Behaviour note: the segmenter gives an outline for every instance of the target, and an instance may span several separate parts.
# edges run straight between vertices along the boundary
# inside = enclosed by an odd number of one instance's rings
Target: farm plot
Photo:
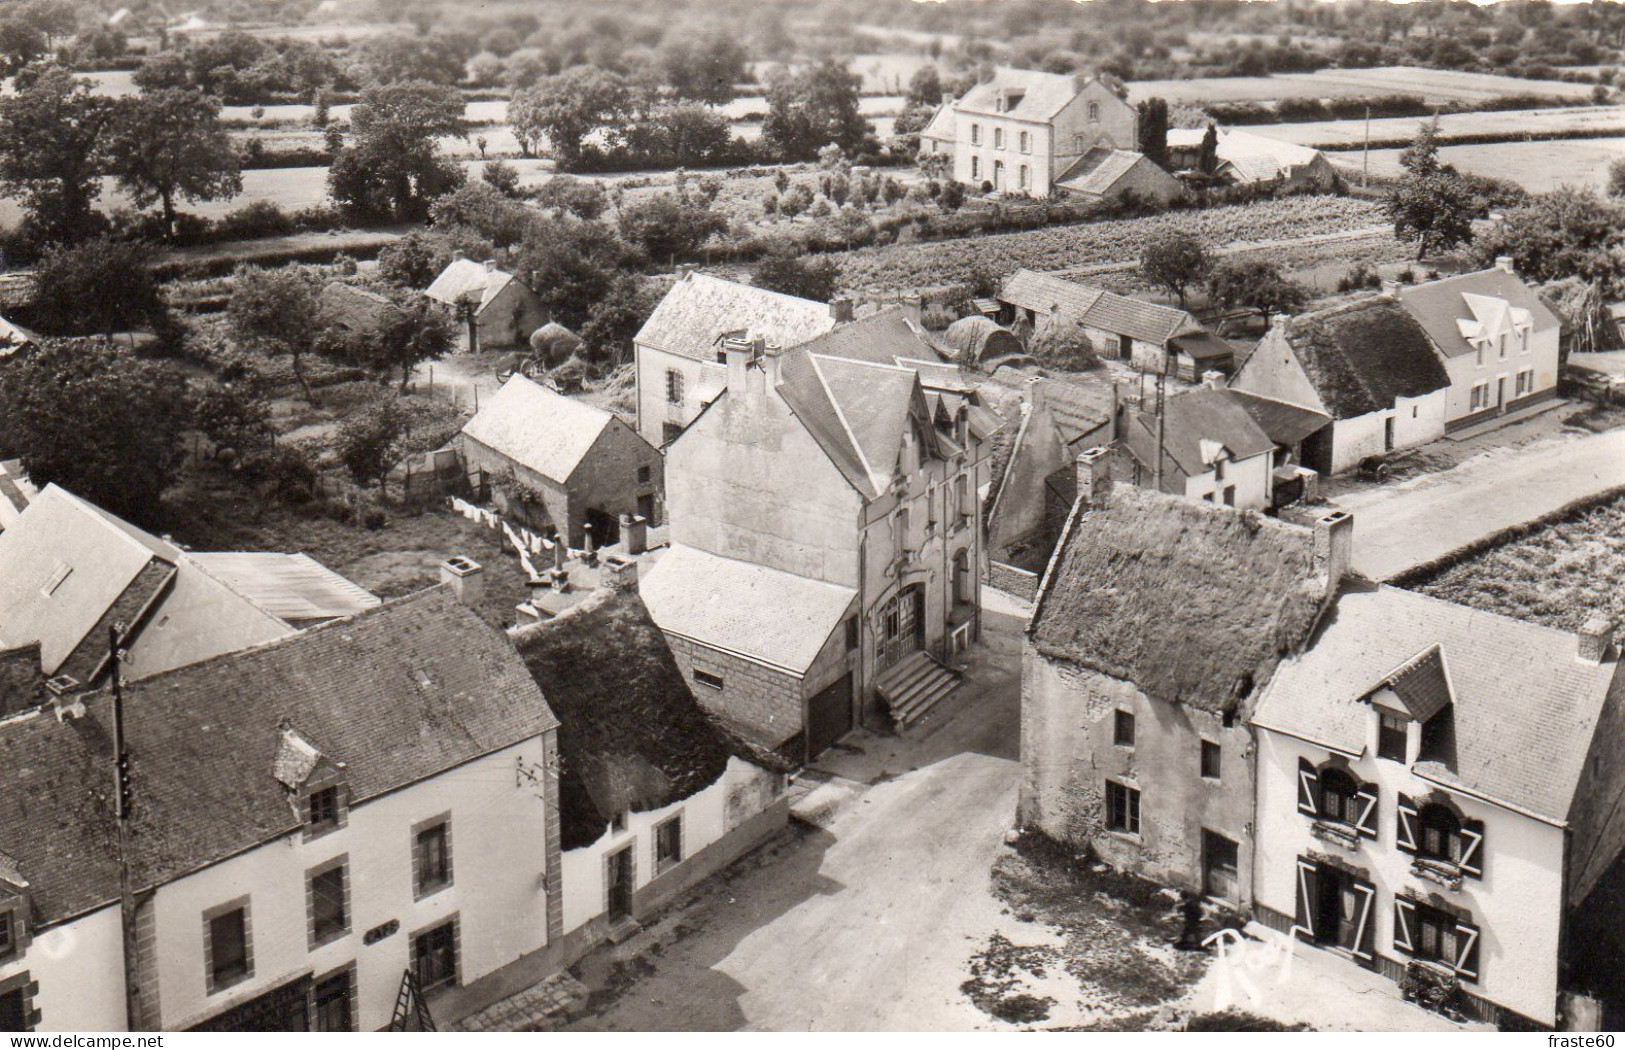
[[[900,244],[831,254],[828,258],[838,263],[842,287],[863,292],[935,287],[966,281],[983,272],[1006,273],[1022,267],[1050,270],[1137,259],[1146,237],[1170,229],[1190,232],[1213,246],[1295,240],[1306,236],[1368,229],[1384,224],[1381,209],[1376,202],[1329,196],[1312,196],[1131,219],[1076,224],[1039,230],[930,243]]]
[[[1420,94],[1432,102],[1477,101],[1514,95],[1538,95],[1579,100],[1591,97],[1591,86],[1554,81],[1539,81],[1496,75],[1400,66],[1348,70],[1336,69],[1310,73],[1293,73],[1256,77],[1232,77],[1180,80],[1140,81],[1128,84],[1131,102],[1159,96],[1171,102],[1255,102],[1285,99],[1352,98],[1399,93]]]
[[[1509,179],[1531,192],[1547,192],[1561,186],[1606,188],[1609,164],[1625,156],[1625,137],[1613,138],[1496,143],[1484,145],[1443,146],[1439,152],[1440,159],[1466,173]],[[1370,173],[1374,179],[1394,179],[1401,173],[1399,148],[1370,151]],[[1357,178],[1361,170],[1362,154],[1358,150],[1328,154],[1329,159],[1349,178]]]
[[[1625,106],[1588,106],[1584,107],[1449,114],[1439,116],[1440,141],[1462,140],[1562,138],[1625,134]],[[1360,119],[1246,126],[1243,130],[1300,145],[1325,149],[1348,149],[1360,147],[1365,138],[1365,122]],[[1409,142],[1429,117],[1379,118],[1370,122],[1371,142],[1385,146]]]

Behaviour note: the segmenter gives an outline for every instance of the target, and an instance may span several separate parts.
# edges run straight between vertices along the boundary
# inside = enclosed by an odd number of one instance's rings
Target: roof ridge
[[[835,397],[819,364],[819,360],[825,356],[808,353],[807,359],[845,434],[860,462],[872,486],[878,489],[882,487],[874,483],[874,472],[860,443],[845,414],[839,400]]]
[[[808,351],[809,358],[837,361],[843,364],[847,364],[878,368],[907,373],[915,372],[916,370],[897,365],[871,361],[855,358],[847,358],[836,355],[819,353]],[[921,362],[929,364],[949,364],[945,362]]]

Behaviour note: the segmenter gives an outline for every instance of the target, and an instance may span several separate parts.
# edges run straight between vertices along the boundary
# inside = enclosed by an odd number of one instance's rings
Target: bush
[[[275,444],[246,456],[239,461],[239,468],[245,480],[260,496],[288,504],[301,504],[309,502],[316,494],[319,475],[314,458],[306,447],[294,443]]]

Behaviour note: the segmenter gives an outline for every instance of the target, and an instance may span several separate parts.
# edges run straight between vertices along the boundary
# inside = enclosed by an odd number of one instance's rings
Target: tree
[[[824,146],[834,143],[848,156],[856,156],[875,149],[873,129],[861,115],[859,107],[860,77],[836,60],[826,59],[795,73],[780,72],[771,79],[767,92],[768,114],[762,129],[763,142],[783,160],[813,159]]]
[[[380,371],[400,369],[401,391],[406,391],[413,370],[420,363],[438,358],[452,348],[456,338],[451,324],[442,311],[421,296],[400,297],[395,310],[379,311],[377,323],[354,334],[352,338],[370,366]]]
[[[76,245],[61,245],[45,252],[35,269],[31,315],[35,323],[53,334],[72,335],[97,334],[109,337],[118,332],[162,328],[168,316],[158,285],[150,270],[150,252],[141,244],[102,237]]]
[[[655,262],[693,257],[708,238],[727,229],[727,219],[687,194],[659,193],[623,207],[618,217],[619,229],[624,239]]]
[[[588,318],[581,330],[582,338],[589,348],[594,359],[601,362],[617,363],[624,359],[632,338],[647,320],[654,306],[640,279],[631,275],[624,275],[611,285],[609,292],[592,304]]]
[[[1311,297],[1309,289],[1283,275],[1276,264],[1266,259],[1247,257],[1223,259],[1215,266],[1206,280],[1210,303],[1225,309],[1246,308],[1256,310],[1266,317],[1272,314],[1291,312],[1302,307]]]
[[[451,86],[464,78],[464,60],[471,56],[458,54],[458,49],[443,47],[446,37],[413,37],[402,33],[371,38],[357,45],[354,71],[357,81],[379,85],[418,81]]]
[[[437,233],[446,234],[458,228],[474,231],[481,238],[499,248],[506,248],[520,241],[535,218],[535,211],[507,196],[484,180],[466,184],[436,200],[430,208],[430,215]]]
[[[165,233],[174,236],[177,197],[191,202],[227,199],[241,193],[242,183],[236,150],[219,120],[220,102],[196,90],[167,89],[117,100],[108,149],[110,170],[138,208],[161,203]]]
[[[516,168],[502,160],[495,160],[484,165],[481,172],[482,181],[495,189],[505,197],[514,198],[520,197],[519,182],[520,176]]]
[[[1206,127],[1199,148],[1198,170],[1204,175],[1211,177],[1217,175],[1218,163],[1217,150],[1218,140],[1216,126],[1210,121]]]
[[[0,22],[0,76],[13,76],[46,54],[47,46],[45,35],[21,18],[11,17]]]
[[[1608,184],[1608,193],[1614,197],[1625,197],[1625,158],[1621,158],[1612,162],[1609,167]]]
[[[765,256],[752,270],[752,283],[756,286],[813,301],[826,302],[835,296],[839,274],[839,267],[832,261],[806,258],[789,251],[778,251]]]
[[[557,75],[544,78],[532,87],[516,90],[510,103],[509,120],[527,156],[536,152],[545,140],[560,169],[569,170],[579,166],[586,137],[600,128],[624,119],[632,107],[632,93],[625,79],[617,74],[590,67],[576,67]]]
[[[426,288],[451,260],[452,250],[441,238],[419,231],[415,231],[383,248],[378,259],[378,275],[390,284],[402,288],[420,290]]]
[[[934,65],[921,65],[910,78],[906,98],[906,104],[911,107],[935,107],[941,103],[944,92],[944,88],[939,69]]]
[[[601,182],[585,180],[566,175],[557,175],[545,182],[536,193],[534,199],[538,206],[551,209],[558,215],[568,214],[583,219],[598,219],[609,205],[608,197]]]
[[[1161,98],[1151,98],[1139,103],[1138,140],[1138,150],[1154,163],[1165,169],[1169,167],[1168,143],[1169,111],[1167,102]]]
[[[1438,156],[1438,119],[1436,115],[1432,120],[1420,125],[1416,134],[1412,141],[1401,153],[1399,162],[1401,167],[1412,176],[1425,177],[1439,173],[1442,169]]]
[[[141,359],[107,341],[46,341],[32,354],[0,370],[0,442],[10,453],[19,456],[35,484],[56,483],[107,510],[140,523],[156,524],[158,505],[180,459],[182,434],[187,425],[186,380],[170,366]]]
[[[63,67],[50,66],[27,78],[13,95],[0,99],[0,188],[9,196],[19,199],[27,212],[30,230],[41,242],[82,240],[102,224],[93,207],[99,196],[105,134],[113,114],[112,100],[95,94],[88,81],[76,79]]]
[[[1192,234],[1176,230],[1171,230],[1149,236],[1143,249],[1139,269],[1142,276],[1176,295],[1182,307],[1185,303],[1188,289],[1202,281],[1211,267],[1211,259],[1204,244]]]
[[[735,85],[748,79],[745,51],[734,37],[719,32],[691,42],[671,38],[662,46],[659,62],[666,83],[675,97],[712,105],[724,105],[735,98]]]
[[[466,135],[462,98],[453,89],[424,82],[409,82],[366,88],[351,115],[352,142],[338,153],[329,172],[329,192],[336,202],[366,217],[412,219],[424,217],[430,202],[464,182],[464,169],[441,154],[437,140],[442,137]]]
[[[1602,286],[1606,294],[1616,297],[1625,293],[1625,201],[1600,197],[1590,189],[1565,188],[1532,197],[1526,205],[1509,210],[1501,223],[1495,225],[1477,246],[1477,254],[1485,264],[1500,256],[1511,256],[1518,272],[1526,279],[1543,283],[1575,276]]]
[[[1420,260],[1435,252],[1447,251],[1473,240],[1472,220],[1477,202],[1469,186],[1451,171],[1441,169],[1425,174],[1408,173],[1395,184],[1384,203],[1385,211],[1394,224],[1395,236],[1402,241],[1414,241],[1417,246],[1416,258]]]
[[[406,455],[405,441],[408,419],[401,405],[393,398],[378,400],[348,417],[335,435],[333,449],[339,461],[360,486],[376,481],[382,493],[388,474]]]
[[[275,431],[271,423],[271,407],[254,381],[238,381],[221,383],[209,383],[194,393],[190,414],[192,427],[202,434],[219,450],[230,449],[238,456],[266,451],[274,442]]]
[[[290,355],[293,373],[308,401],[312,393],[302,367],[303,355],[313,347],[316,332],[312,320],[320,310],[318,280],[312,272],[299,265],[266,270],[242,264],[234,274],[233,289],[227,308],[228,323],[233,337],[246,348],[269,355]]]
[[[540,272],[545,278],[536,290],[553,319],[571,329],[579,329],[588,319],[594,304],[608,296],[625,271],[637,262],[637,255],[608,224],[561,216],[534,221],[515,252],[518,272]]]

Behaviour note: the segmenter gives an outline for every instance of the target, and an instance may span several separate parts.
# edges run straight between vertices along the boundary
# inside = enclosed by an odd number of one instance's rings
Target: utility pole
[[[1163,462],[1165,442],[1165,411],[1164,394],[1167,363],[1165,358],[1162,370],[1158,373],[1156,387],[1156,433],[1153,489],[1158,492],[1162,491],[1164,469]]]
[[[1362,156],[1362,177],[1361,186],[1362,190],[1366,190],[1368,186],[1370,138],[1370,107],[1368,103],[1365,107],[1364,132],[1364,146]]]
[[[137,958],[136,905],[129,860],[130,819],[133,800],[125,728],[120,645],[123,623],[109,625],[109,662],[112,674],[112,701],[113,705],[115,804],[127,1025],[129,1031],[144,1031],[139,1002],[140,969]]]

